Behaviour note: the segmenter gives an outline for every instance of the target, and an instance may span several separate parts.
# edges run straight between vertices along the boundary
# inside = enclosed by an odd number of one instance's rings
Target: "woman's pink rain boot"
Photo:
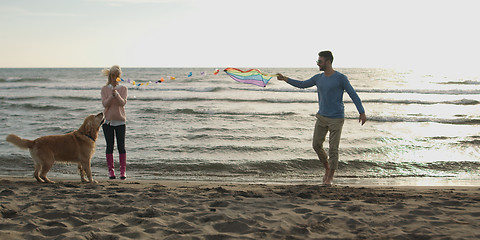
[[[109,179],[115,179],[116,177],[115,178],[114,163],[113,154],[106,154],[106,158],[108,169],[109,175]]]
[[[120,172],[121,176],[120,179],[125,180],[126,178],[126,153],[122,153],[124,154],[120,154],[119,158],[120,162]]]

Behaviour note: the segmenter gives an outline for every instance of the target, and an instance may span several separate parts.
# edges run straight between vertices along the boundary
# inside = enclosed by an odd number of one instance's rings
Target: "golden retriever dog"
[[[34,176],[38,182],[55,183],[47,178],[48,172],[56,161],[77,163],[82,182],[97,182],[92,179],[91,168],[91,158],[95,152],[96,140],[98,136],[98,132],[100,127],[104,121],[103,113],[95,115],[91,115],[85,118],[84,122],[78,130],[62,135],[55,135],[45,136],[32,140],[23,139],[13,134],[8,135],[6,138],[7,141],[22,149],[29,149],[32,158],[34,162]],[[88,180],[85,179],[85,174],[88,178]]]

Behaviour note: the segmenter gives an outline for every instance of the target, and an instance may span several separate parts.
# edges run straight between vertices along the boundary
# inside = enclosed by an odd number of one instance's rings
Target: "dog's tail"
[[[18,147],[22,149],[28,149],[33,147],[34,141],[23,139],[14,134],[10,134],[6,137],[6,141],[7,141]]]

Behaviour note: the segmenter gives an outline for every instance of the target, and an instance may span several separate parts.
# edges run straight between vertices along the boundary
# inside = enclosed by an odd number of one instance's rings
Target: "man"
[[[293,86],[300,88],[308,88],[313,86],[317,86],[317,90],[319,106],[319,110],[316,116],[317,120],[315,126],[313,138],[313,147],[319,158],[325,168],[325,174],[322,181],[326,185],[331,185],[333,180],[334,174],[338,166],[338,152],[341,133],[344,122],[344,112],[343,93],[346,91],[354,103],[360,115],[359,120],[363,126],[367,119],[361,100],[348,80],[346,76],[341,73],[334,70],[332,66],[333,60],[333,54],[329,51],[323,51],[319,53],[317,64],[320,70],[324,72],[316,75],[308,80],[304,81],[295,80],[277,73],[277,79],[282,80]],[[323,147],[323,143],[326,137],[327,132],[330,132],[329,137],[329,152],[328,157]]]

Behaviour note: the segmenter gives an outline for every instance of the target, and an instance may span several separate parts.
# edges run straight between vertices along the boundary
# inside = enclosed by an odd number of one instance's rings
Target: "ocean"
[[[321,183],[324,171],[311,146],[315,115],[318,109],[316,88],[299,89],[272,78],[265,88],[236,82],[224,73],[214,74],[214,68],[123,68],[123,84],[128,86],[126,150],[128,179],[152,179],[188,181],[211,181],[257,183]],[[340,161],[334,184],[425,185],[474,185],[480,183],[480,75],[465,76],[408,70],[361,68],[338,68],[347,76],[363,102],[368,120],[364,126],[360,126],[356,109],[348,95],[344,95],[346,119],[340,145]],[[103,111],[99,89],[107,82],[100,68],[19,69],[0,69],[0,175],[33,177],[33,164],[28,151],[21,150],[6,142],[5,137],[11,133],[32,140],[41,136],[63,134],[77,129],[88,115]],[[101,130],[92,162],[94,179],[107,178],[104,135]],[[295,79],[306,80],[319,72],[317,68],[262,68],[263,72],[273,74],[278,72]],[[56,164],[49,173],[49,177],[78,177],[76,165]],[[114,155],[118,173],[118,154],[115,149]],[[145,83],[141,86],[135,86],[128,82]],[[165,81],[156,84],[163,77]]]

